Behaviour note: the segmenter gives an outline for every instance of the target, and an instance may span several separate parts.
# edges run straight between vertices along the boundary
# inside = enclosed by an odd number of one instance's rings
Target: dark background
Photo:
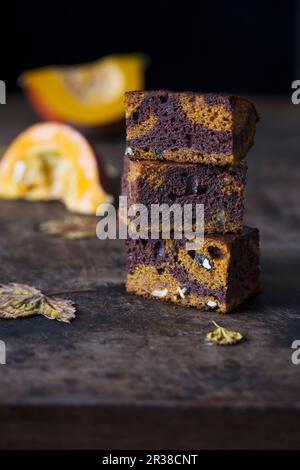
[[[43,2],[7,2],[1,5],[1,66],[0,79],[5,80],[10,91],[16,89],[16,79],[24,69],[51,64],[73,64],[92,60],[106,54],[136,51],[147,53],[151,58],[151,65],[147,77],[147,88],[158,88],[269,93],[289,93],[291,81],[297,78],[299,1],[227,1],[137,2],[86,2],[47,1]]]

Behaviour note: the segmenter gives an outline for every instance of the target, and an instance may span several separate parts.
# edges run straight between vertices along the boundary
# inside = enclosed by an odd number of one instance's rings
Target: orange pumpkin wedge
[[[0,162],[0,197],[7,199],[25,199],[33,201],[61,200],[69,211],[86,214],[95,214],[99,203],[111,202],[111,197],[105,192],[100,183],[97,160],[93,151],[86,139],[76,130],[64,124],[56,123],[40,123],[29,128],[20,134],[7,149]]]
[[[144,85],[146,61],[145,56],[138,54],[128,54],[126,55],[114,55],[105,57],[97,61],[83,65],[67,67],[46,67],[24,72],[20,78],[20,84],[24,89],[32,105],[40,116],[44,119],[65,122],[80,128],[106,127],[116,123],[124,118],[124,109],[123,96],[126,91],[143,89]]]

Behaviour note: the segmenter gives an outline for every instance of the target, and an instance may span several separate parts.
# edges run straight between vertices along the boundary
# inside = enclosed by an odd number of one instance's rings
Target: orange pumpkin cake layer
[[[122,194],[128,197],[128,206],[135,204],[142,204],[147,207],[149,216],[148,222],[149,226],[152,204],[166,204],[171,208],[175,203],[183,209],[185,204],[192,204],[193,220],[195,222],[197,204],[203,204],[204,210],[204,227],[205,233],[239,233],[243,227],[244,205],[244,192],[246,180],[246,165],[242,162],[226,167],[222,167],[206,165],[195,165],[188,163],[163,162],[142,160],[132,160],[125,156],[122,183]]]
[[[257,229],[244,228],[242,234],[211,235],[207,236],[201,249],[187,251],[186,246],[186,240],[162,240],[127,240],[127,291],[149,298],[197,308],[201,310],[210,310],[222,313],[227,313],[255,294],[260,290],[260,275],[259,260],[260,256],[259,243],[259,233]]]
[[[178,93],[167,91],[134,91],[125,93],[125,105],[127,132],[127,139],[126,156],[135,159],[164,160],[184,162],[202,163],[212,165],[230,165],[244,158],[253,144],[256,126],[258,118],[254,105],[245,98],[234,96],[226,96],[215,94],[202,94],[187,92]]]

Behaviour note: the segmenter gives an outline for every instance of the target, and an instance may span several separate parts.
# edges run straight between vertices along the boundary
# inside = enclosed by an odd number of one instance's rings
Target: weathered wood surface
[[[67,241],[41,234],[38,229],[39,222],[66,215],[63,206],[57,203],[0,202],[0,282],[16,281],[35,285],[47,292],[91,289],[92,291],[69,295],[77,303],[78,317],[70,326],[40,318],[0,322],[0,338],[7,344],[7,365],[0,365],[0,448],[219,448],[300,448],[300,367],[291,363],[291,342],[300,338],[299,240],[300,232],[299,150],[300,146],[299,119],[300,107],[293,106],[287,99],[255,100],[262,119],[258,129],[256,144],[248,158],[247,222],[261,229],[263,294],[246,304],[233,314],[225,317],[145,300],[126,294],[124,288],[124,255],[121,242],[90,240]],[[36,120],[22,102],[11,97],[6,106],[0,106],[0,144],[7,144],[18,131]],[[219,321],[222,325],[245,333],[248,340],[234,347],[210,346],[204,342],[205,333],[211,329],[211,319]],[[97,144],[106,162],[121,170],[123,143],[105,140]]]

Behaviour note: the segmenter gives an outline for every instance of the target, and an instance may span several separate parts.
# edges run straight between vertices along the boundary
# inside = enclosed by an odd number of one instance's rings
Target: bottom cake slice
[[[127,252],[127,280],[126,285],[127,291],[150,298],[198,308],[202,310],[212,310],[222,313],[226,313],[235,308],[245,300],[259,292],[260,288],[260,272],[259,261],[260,257],[258,229],[252,229],[245,227],[241,234],[207,235],[201,250],[196,250],[187,251],[186,246],[186,240],[162,240],[134,240],[130,239],[126,240]]]

